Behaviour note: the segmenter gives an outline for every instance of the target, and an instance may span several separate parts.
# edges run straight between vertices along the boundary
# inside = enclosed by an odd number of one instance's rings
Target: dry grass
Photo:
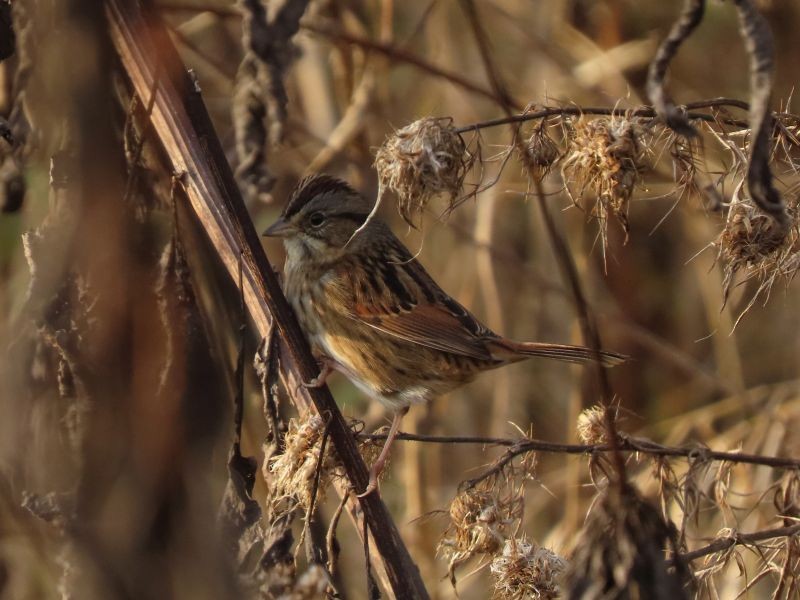
[[[490,412],[487,399],[500,387],[492,373],[428,407],[415,407],[419,433],[460,439],[446,443],[420,443],[414,480],[405,480],[402,442],[395,449],[380,488],[432,596],[467,600],[619,596],[796,599],[800,566],[800,468],[737,460],[737,456],[800,457],[796,270],[800,268],[799,119],[792,114],[790,66],[797,49],[793,28],[776,28],[775,107],[782,106],[770,138],[770,167],[792,222],[785,237],[755,205],[746,179],[752,133],[740,102],[710,101],[685,113],[698,137],[682,138],[638,108],[647,64],[637,57],[653,26],[671,19],[657,3],[638,4],[636,20],[623,10],[553,11],[544,3],[489,0],[476,4],[489,44],[482,59],[461,8],[470,3],[312,3],[293,37],[294,18],[269,61],[248,46],[260,31],[242,32],[238,8],[217,1],[198,9],[163,10],[194,74],[228,157],[239,155],[240,188],[253,198],[275,200],[250,206],[258,229],[273,220],[294,181],[316,160],[397,211],[383,210],[396,231],[423,224],[441,197],[449,226],[427,229],[419,258],[445,291],[516,339],[570,342],[578,326],[539,219],[525,193],[534,177],[552,208],[578,206],[592,223],[573,209],[557,216],[607,348],[634,357],[609,373],[623,439],[641,442],[624,453],[629,488],[609,487],[607,451],[516,452],[530,439],[508,421],[533,426],[542,441],[607,446],[603,409],[580,404],[578,397],[597,398],[580,371],[534,362],[505,370],[507,410]],[[71,0],[48,11],[34,2],[14,2],[20,56],[0,64],[0,138],[7,122],[18,145],[0,142],[0,300],[0,598],[315,598],[335,593],[359,599],[369,587],[359,506],[347,489],[343,469],[319,417],[297,418],[274,371],[289,368],[279,349],[267,363],[261,393],[248,368],[233,370],[242,343],[245,360],[257,344],[240,329],[247,317],[190,209],[181,174],[166,165],[156,128],[147,125],[149,98],[131,98],[127,77],[96,81],[94,60],[115,55],[92,26],[76,33],[65,9],[87,7]],[[729,93],[745,100],[747,71],[728,4],[722,3],[671,67],[675,98],[694,100]],[[333,391],[344,412],[374,426],[384,421],[348,383],[333,377]],[[798,22],[800,9],[790,3],[758,3],[773,24]],[[536,104],[509,127],[484,125],[506,113],[498,89],[516,105]],[[240,398],[244,425],[231,451],[232,398]],[[493,210],[474,212],[466,197],[481,203],[492,186]],[[463,438],[500,431],[511,437],[466,444]],[[384,586],[372,536],[369,572]],[[381,441],[360,444],[367,464],[375,460]],[[589,88],[573,74],[602,69]],[[282,248],[268,244],[268,257],[278,267]],[[717,461],[709,449],[733,453]],[[683,555],[687,572],[672,567]],[[441,512],[446,522],[421,517]]]

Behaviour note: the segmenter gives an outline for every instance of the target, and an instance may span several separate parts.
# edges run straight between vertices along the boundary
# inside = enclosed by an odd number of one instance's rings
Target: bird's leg
[[[383,447],[378,457],[370,469],[368,485],[364,491],[356,496],[360,498],[368,495],[378,489],[378,477],[382,472],[388,457],[390,448],[399,431],[401,421],[410,408],[406,406],[397,411],[394,415],[389,432],[386,439]]]
[[[308,382],[301,382],[301,386],[307,388],[319,388],[324,386],[329,376],[334,370],[334,360],[328,357],[323,355],[318,358],[318,360],[320,367],[320,371],[319,375]]]

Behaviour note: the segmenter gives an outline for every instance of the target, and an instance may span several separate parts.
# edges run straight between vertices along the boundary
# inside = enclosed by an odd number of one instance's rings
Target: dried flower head
[[[596,405],[582,411],[579,416],[577,422],[577,431],[579,439],[585,444],[590,445],[597,445],[609,443],[605,420],[605,408]]]
[[[385,190],[392,190],[397,194],[399,213],[413,227],[413,217],[422,211],[432,198],[438,194],[448,194],[451,208],[458,198],[467,172],[472,165],[473,157],[467,150],[464,140],[454,127],[452,118],[446,117],[440,118],[426,117],[410,124],[391,135],[377,151],[375,161],[381,189],[378,205]]]
[[[451,581],[455,584],[454,570],[460,564],[479,554],[495,554],[501,549],[511,526],[522,514],[522,501],[521,492],[503,494],[486,486],[474,487],[460,493],[451,503],[449,512],[450,516],[450,524],[440,542],[437,551],[450,559],[449,570]]]
[[[622,227],[627,237],[629,228],[627,215],[630,198],[641,177],[648,146],[645,140],[645,131],[636,121],[626,118],[614,117],[587,119],[582,117],[572,124],[569,132],[570,144],[562,165],[562,172],[565,182],[575,182],[580,190],[573,200],[577,206],[584,208],[584,195],[588,189],[593,195],[595,200],[590,214],[598,220],[603,249],[606,245],[607,222],[610,215],[615,217]]]
[[[539,126],[535,127],[528,141],[522,149],[522,160],[525,166],[529,168],[530,173],[534,178],[539,179],[543,178],[548,173],[555,162],[560,158],[561,154],[558,144],[552,138],[548,133],[544,123]]]
[[[322,418],[318,415],[313,415],[304,420],[290,419],[285,439],[285,449],[283,453],[270,459],[269,464],[269,472],[272,479],[271,495],[274,507],[286,499],[293,499],[296,503],[305,508],[310,507],[325,426]],[[321,473],[317,494],[322,495],[332,472],[336,465],[331,449],[331,445],[327,445],[324,458],[320,467]]]
[[[748,310],[761,293],[769,294],[774,283],[779,279],[789,280],[800,267],[800,221],[798,217],[798,202],[796,196],[787,206],[792,224],[788,233],[769,216],[761,212],[749,199],[736,202],[730,208],[724,229],[716,242],[718,250],[718,259],[722,262],[724,271],[723,290],[724,300],[727,301],[736,276],[740,272],[745,273],[745,280],[755,280],[759,287],[742,315]]]
[[[567,577],[567,597],[588,600],[611,598],[646,598],[654,600],[669,600],[686,598],[684,587],[688,577],[688,571],[681,561],[674,563],[675,569],[667,562],[665,549],[677,550],[674,530],[664,521],[656,508],[643,501],[633,489],[628,487],[623,492],[614,486],[603,491],[589,514],[569,566]]]
[[[495,581],[495,589],[494,598],[505,600],[521,600],[530,598],[537,600],[549,600],[559,597],[559,581],[567,566],[567,562],[547,548],[539,547],[522,539],[510,539],[505,542],[502,554],[494,558],[491,564],[491,571]]]

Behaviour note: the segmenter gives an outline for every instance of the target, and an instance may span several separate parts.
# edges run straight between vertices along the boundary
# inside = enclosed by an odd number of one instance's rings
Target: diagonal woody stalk
[[[262,248],[197,88],[180,60],[164,27],[152,13],[144,15],[134,5],[123,0],[106,0],[111,36],[123,67],[139,97],[148,97],[160,60],[164,63],[152,116],[152,129],[163,147],[176,174],[181,174],[187,201],[233,281],[237,282],[241,264],[245,304],[260,336],[267,336],[273,320],[277,325],[283,359],[281,376],[289,391],[301,388],[291,396],[302,414],[314,410],[330,419],[330,438],[353,486],[363,490],[368,483],[368,474],[351,430],[343,418],[327,388],[307,389],[297,384],[313,379],[318,373],[317,365]],[[348,506],[356,521],[363,516],[394,597],[406,599],[427,599],[428,595],[418,571],[400,537],[396,527],[378,494],[371,494]]]

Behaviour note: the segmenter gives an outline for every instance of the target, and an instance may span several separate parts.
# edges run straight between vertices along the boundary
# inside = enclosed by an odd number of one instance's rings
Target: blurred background
[[[0,598],[226,597],[238,594],[237,568],[225,554],[224,536],[212,524],[226,485],[239,316],[237,295],[187,215],[176,245],[167,172],[126,179],[127,116],[132,99],[118,70],[99,3],[73,1],[55,10],[50,2],[29,0],[15,7],[18,53],[0,65],[0,111],[13,125],[23,103],[25,150],[12,155],[26,187],[23,204],[0,215],[0,378]],[[543,181],[548,203],[572,251],[605,347],[633,358],[610,373],[623,431],[670,445],[698,443],[720,450],[798,457],[800,315],[797,284],[783,276],[740,317],[758,289],[742,270],[726,304],[723,300],[724,265],[715,246],[728,214],[697,194],[679,191],[668,145],[653,142],[629,205],[629,237],[611,218],[604,252],[592,212],[573,205],[557,164]],[[462,3],[443,0],[315,0],[309,3],[281,74],[287,96],[285,120],[260,159],[268,170],[247,181],[235,128],[246,104],[236,92],[243,56],[242,18],[238,5],[216,0],[155,2],[186,65],[192,69],[230,162],[238,172],[256,230],[266,229],[302,176],[319,170],[345,178],[368,197],[377,196],[374,151],[397,129],[426,116],[450,116],[459,128],[504,115]],[[381,213],[439,284],[493,329],[517,340],[582,343],[576,313],[521,165],[509,148],[512,130],[497,126],[463,138],[484,160],[468,174],[466,190],[498,180],[440,220],[447,204],[432,202],[418,230],[410,228],[387,201]],[[644,87],[649,63],[679,10],[676,2],[475,0],[494,66],[517,112],[526,106],[635,107],[647,103]],[[581,368],[532,360],[489,373],[430,405],[411,408],[402,429],[430,436],[530,436],[548,441],[577,442],[576,418],[593,400]],[[456,597],[447,576],[449,557],[437,551],[457,489],[503,452],[480,444],[397,443],[381,491],[433,597]],[[732,3],[710,1],[703,22],[672,63],[668,87],[678,104],[719,97],[748,100],[748,60]],[[540,454],[534,474],[527,478],[520,533],[568,558],[594,494],[584,457]],[[773,488],[783,473],[764,467],[733,467],[722,494],[715,464],[695,474],[702,511],[685,533],[689,549],[701,545],[725,526],[753,532],[777,524]],[[792,113],[800,6],[788,0],[759,0],[776,40],[774,109]],[[726,203],[738,193],[733,152],[705,129],[698,160]],[[366,597],[363,551],[352,524],[344,518],[339,529],[343,597]],[[388,423],[388,415],[337,374],[328,383],[345,416],[364,421],[369,431]],[[242,451],[260,460],[266,431],[259,385],[248,372]],[[477,556],[456,569],[460,598],[485,598],[494,592],[489,558]],[[665,498],[648,458],[630,457],[630,470],[644,497]],[[789,151],[776,154],[777,185],[793,207],[799,193]],[[721,597],[732,598],[759,569],[741,575],[735,564],[714,574]],[[276,270],[283,266],[283,247],[272,238],[263,243]],[[331,493],[318,509],[327,524],[339,500]],[[559,121],[550,128],[563,153],[569,150]],[[683,511],[673,497],[664,511],[679,523]],[[114,197],[131,199],[122,214],[112,209]],[[721,115],[746,120],[746,112],[730,108]],[[176,371],[166,367],[178,354],[186,364]],[[751,597],[767,597],[768,577]],[[247,365],[258,340],[247,338]],[[675,462],[677,477],[686,475],[686,463]],[[259,477],[255,497],[268,493]],[[283,3],[266,2],[268,16]],[[734,143],[747,143],[728,128]]]

